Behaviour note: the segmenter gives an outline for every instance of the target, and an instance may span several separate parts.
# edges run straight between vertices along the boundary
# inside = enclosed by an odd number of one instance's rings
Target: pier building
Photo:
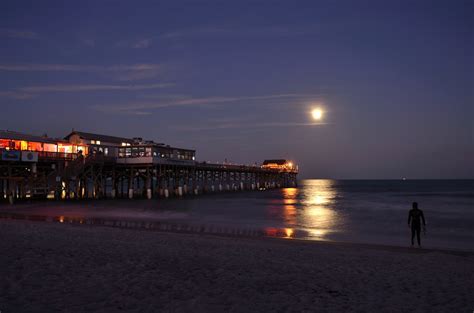
[[[11,131],[0,131],[0,201],[8,201],[12,203],[16,200],[32,198],[67,199],[106,198],[130,198],[179,197],[226,191],[256,190],[296,186],[298,167],[288,160],[265,160],[262,165],[250,165],[202,162],[196,159],[196,151],[192,149],[180,148],[140,138],[125,138],[78,131],[73,131],[63,138],[51,138],[46,135],[37,136]]]
[[[298,171],[298,166],[292,162],[284,159],[278,159],[276,160],[265,160],[262,164],[262,168],[267,169],[274,169],[284,171]]]

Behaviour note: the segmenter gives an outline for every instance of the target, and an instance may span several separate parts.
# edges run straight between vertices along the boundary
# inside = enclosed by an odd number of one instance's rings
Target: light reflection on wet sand
[[[88,225],[135,229],[141,229],[153,231],[159,231],[185,233],[196,233],[226,236],[249,237],[273,237],[289,239],[294,238],[303,238],[308,235],[303,231],[296,231],[290,228],[270,228],[232,227],[219,225],[205,224],[198,225],[175,222],[151,221],[124,219],[102,218],[92,217],[86,218],[82,217],[64,216],[26,215],[19,213],[12,213],[0,212],[0,219],[11,220],[25,220],[37,222],[43,222],[69,224],[78,225]]]

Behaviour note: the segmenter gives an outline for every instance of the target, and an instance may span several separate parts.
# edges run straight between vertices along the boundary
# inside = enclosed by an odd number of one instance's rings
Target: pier
[[[260,190],[296,186],[298,167],[291,162],[283,159],[273,160],[266,160],[260,165],[244,165],[224,163],[213,163],[197,161],[195,150],[179,148],[138,138],[125,138],[73,131],[63,139],[56,139],[43,136],[33,136],[10,131],[0,131],[0,201],[13,203],[18,200],[29,199],[54,199],[59,200],[121,198],[125,199],[144,198],[161,198],[193,196],[210,193]]]

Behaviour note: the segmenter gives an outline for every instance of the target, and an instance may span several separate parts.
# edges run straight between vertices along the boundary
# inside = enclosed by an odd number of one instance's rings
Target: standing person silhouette
[[[408,219],[408,226],[411,227],[411,245],[413,248],[415,233],[417,237],[418,247],[421,247],[420,232],[421,234],[421,221],[423,224],[423,230],[426,231],[426,225],[424,215],[422,210],[418,209],[418,203],[413,201],[412,208],[409,212]]]

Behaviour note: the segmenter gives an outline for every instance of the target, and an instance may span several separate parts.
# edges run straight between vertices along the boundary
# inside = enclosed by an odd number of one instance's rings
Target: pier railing
[[[39,151],[38,153],[38,157],[39,159],[48,160],[54,160],[58,159],[65,160],[72,160],[76,158],[78,154],[74,153],[69,153],[55,152]]]
[[[216,169],[227,169],[232,170],[249,171],[247,170],[253,171],[272,172],[276,173],[285,172],[296,173],[298,172],[297,168],[277,169],[262,168],[261,166],[255,165],[249,165],[231,164],[221,163],[223,164],[218,163],[196,162],[195,164],[201,168]]]

